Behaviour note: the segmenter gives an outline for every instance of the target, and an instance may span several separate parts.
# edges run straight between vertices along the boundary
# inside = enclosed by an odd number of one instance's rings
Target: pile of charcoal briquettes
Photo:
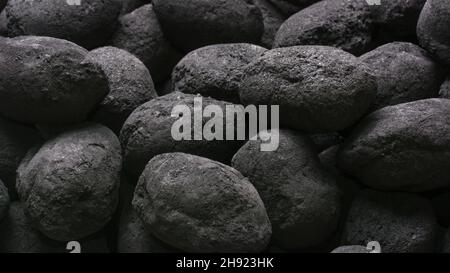
[[[157,253],[180,252],[257,252],[274,253],[297,252],[372,252],[367,246],[377,242],[383,252],[450,252],[450,57],[450,1],[444,0],[46,0],[0,0],[0,248],[0,252],[69,252],[67,242],[77,241],[83,252],[130,252]],[[279,106],[278,146],[275,151],[261,151],[261,138],[229,140],[213,139],[180,140],[173,137],[173,124],[179,118],[171,113],[179,105],[193,111],[199,97],[203,107],[212,106],[223,110],[228,106]],[[238,130],[224,120],[223,128]]]

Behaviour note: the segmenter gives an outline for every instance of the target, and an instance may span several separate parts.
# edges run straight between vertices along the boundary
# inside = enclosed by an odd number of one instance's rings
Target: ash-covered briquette
[[[59,124],[80,122],[87,119],[96,106],[109,92],[108,81],[100,66],[91,62],[87,58],[88,51],[69,41],[49,37],[27,36],[12,38],[0,38],[0,79],[0,115],[21,122],[33,124]]]
[[[417,27],[417,35],[421,46],[432,54],[441,62],[450,67],[450,31],[449,33],[450,25],[450,1],[434,0],[427,0],[427,1],[420,15]]]
[[[80,239],[97,232],[107,224],[115,210],[118,202],[121,164],[121,151],[118,138],[108,128],[94,124],[79,125],[49,140],[41,146],[33,148],[25,157],[18,169],[17,188],[20,198],[25,204],[25,208],[33,224],[44,234],[50,238],[59,241],[68,241]]]
[[[450,146],[450,121],[448,117],[450,113],[450,100],[444,99],[428,99],[386,107],[371,114],[363,120],[359,124],[341,146],[338,156],[338,164],[340,168],[366,185],[373,188],[386,191],[401,191],[418,192],[439,189],[450,185],[450,155],[448,151]]]
[[[166,80],[170,75],[172,69],[182,56],[165,38],[166,34],[162,32],[159,22],[157,18],[152,4],[147,4],[125,15],[120,18],[118,27],[108,43],[112,46],[126,50],[137,57],[147,66],[154,81],[159,82]]]
[[[184,140],[178,141],[173,138],[172,133],[172,127],[175,121],[179,120],[179,117],[172,116],[172,111],[176,106],[185,105],[191,110],[191,118],[193,121],[194,115],[194,103],[195,95],[174,92],[165,96],[159,97],[140,106],[132,113],[125,123],[121,131],[120,136],[124,158],[124,169],[128,172],[136,176],[140,175],[150,159],[159,154],[174,152],[184,152],[206,157],[225,163],[229,163],[234,154],[242,144],[241,141],[224,140],[217,140],[209,141],[205,139],[199,140],[194,140],[191,133],[191,140]],[[226,106],[233,104],[209,98],[202,97],[203,109],[209,105],[218,105],[226,114]],[[231,122],[223,116],[223,131],[226,135],[227,122]],[[202,118],[204,125],[209,118]]]
[[[395,253],[434,252],[437,242],[439,232],[434,213],[429,200],[420,197],[413,194],[401,193],[389,193],[366,190],[360,193],[356,198],[353,203],[348,216],[342,237],[342,243],[346,245],[366,245],[372,241],[376,241],[380,244],[382,253]]]
[[[280,28],[275,38],[274,47],[286,47],[302,45],[319,45],[332,46],[340,48],[354,54],[361,54],[367,51],[370,47],[372,42],[373,24],[370,7],[365,0],[323,0],[300,11],[286,20]]]
[[[71,41],[86,48],[91,49],[104,45],[107,40],[113,32],[117,24],[118,18],[122,5],[121,0],[84,1],[80,1],[80,5],[70,5],[64,0],[41,0],[37,1],[19,0],[9,0],[5,9],[8,23],[8,32],[10,36],[32,35],[37,36],[46,36],[64,39]]]
[[[109,85],[109,93],[97,107],[93,119],[98,122],[104,124],[118,134],[123,124],[130,114],[139,106],[152,99],[157,97],[156,92],[152,78],[148,70],[140,60],[131,54],[124,50],[112,47],[103,47],[91,51],[88,55],[89,61],[99,65],[107,77]]]
[[[211,0],[207,1],[201,0],[191,0],[187,1],[171,0],[153,0],[153,4],[158,18],[165,35],[173,45],[184,52],[188,52],[201,47],[213,44],[228,43],[250,43],[257,44],[260,40],[264,30],[263,18],[260,9],[255,5],[254,0]]]
[[[272,233],[271,226],[265,207],[257,191],[245,177],[235,169],[215,161],[197,156],[180,153],[158,155],[149,162],[139,180],[133,201],[133,205],[145,224],[153,233],[157,237],[175,248],[190,252],[262,252],[268,244]]]
[[[293,131],[279,130],[279,149],[275,152],[260,151],[261,141],[249,141],[233,157],[232,166],[246,176],[255,187],[260,195],[266,207],[273,228],[273,243],[285,249],[304,249],[318,246],[330,237],[337,228],[341,208],[340,193],[332,176],[321,166],[312,142],[307,137]]]
[[[353,125],[361,116],[365,114],[373,100],[376,92],[376,80],[367,65],[361,62],[354,56],[340,49],[324,46],[298,46],[274,49],[266,52],[247,66],[244,70],[240,91],[240,98],[243,104],[270,105],[280,105],[280,123],[290,128],[311,133],[318,133],[333,132],[345,129]]]
[[[177,65],[173,71],[172,78],[174,90],[189,94],[200,94],[203,96],[236,103],[240,103],[239,92],[240,81],[245,66],[262,55],[267,49],[255,45],[240,43],[238,44],[224,44],[208,46],[195,50],[186,55]]]
[[[377,83],[378,87],[375,100],[372,104],[371,110],[376,110],[386,106],[409,102],[438,96],[439,89],[445,77],[444,70],[437,62],[435,62],[427,52],[418,46],[411,43],[399,42],[394,42],[379,47],[361,56],[360,60],[369,65],[377,79]]]

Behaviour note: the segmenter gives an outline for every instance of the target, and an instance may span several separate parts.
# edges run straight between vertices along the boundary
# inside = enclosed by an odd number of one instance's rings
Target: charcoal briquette
[[[371,109],[376,110],[384,107],[438,96],[439,89],[445,77],[445,70],[436,62],[435,62],[427,52],[415,44],[404,42],[393,42],[379,47],[361,56],[360,60],[370,66],[374,75],[376,76],[378,87],[375,100],[372,105]]]
[[[450,178],[450,155],[447,151],[450,146],[450,122],[447,117],[450,113],[450,100],[444,99],[427,99],[383,108],[371,114],[361,121],[341,146],[338,156],[338,164],[340,168],[369,187],[386,191],[402,191],[417,192],[434,190],[449,186]]]
[[[36,1],[20,0],[9,0],[5,9],[8,23],[8,32],[12,37],[24,35],[46,36],[68,40],[73,42],[88,49],[92,49],[103,45],[114,31],[117,23],[122,4],[120,0],[84,1],[80,1],[80,5],[70,5],[65,1],[43,0]]]
[[[59,241],[68,241],[81,239],[98,231],[104,227],[112,217],[118,203],[121,163],[121,152],[119,140],[112,131],[103,126],[94,124],[87,124],[77,126],[58,135],[46,142],[41,146],[37,146],[29,151],[18,168],[17,187],[18,193],[33,224],[40,231],[51,239]]]
[[[448,30],[450,27],[450,1],[434,0],[428,0],[421,12],[417,26],[417,35],[421,46],[431,53],[434,57],[445,65],[450,66],[450,34]]]
[[[181,60],[174,69],[172,75],[174,90],[189,94],[200,94],[203,96],[238,103],[240,102],[239,93],[240,82],[244,68],[251,62],[255,60],[264,53],[267,49],[251,44],[223,44],[208,46],[192,51]]]
[[[126,51],[112,47],[103,47],[93,50],[88,54],[88,58],[91,62],[99,65],[107,77],[109,86],[109,93],[99,105],[94,114],[93,120],[105,125],[118,134],[123,124],[128,117],[137,107],[150,100],[157,97],[153,81],[149,71],[139,59]]]
[[[0,79],[0,115],[21,122],[33,124],[61,124],[74,123],[86,120],[97,105],[107,95],[109,91],[107,78],[99,66],[91,62],[87,58],[88,51],[69,41],[49,37],[27,36],[12,38],[0,38]]]
[[[354,54],[361,54],[367,52],[371,47],[374,26],[370,7],[365,0],[323,0],[304,9],[293,15],[283,23],[276,35],[274,47],[286,47],[302,45],[320,45],[337,47]]]
[[[215,161],[197,156],[180,153],[170,153],[157,156],[149,162],[139,180],[133,200],[133,206],[145,224],[153,233],[156,237],[175,248],[189,252],[262,252],[268,244],[272,233],[271,225],[264,205],[257,191],[249,181],[235,169]]]
[[[272,224],[273,234],[273,240],[276,245],[284,249],[303,249],[320,246],[337,228],[341,207],[340,192],[333,177],[325,169],[321,164],[318,158],[312,142],[308,137],[292,131],[279,130],[279,146],[277,151],[272,153],[260,150],[261,141],[249,141],[237,152],[232,161],[232,166],[248,178],[258,191],[266,207],[268,215]]]
[[[178,92],[174,92],[164,96],[159,97],[144,104],[139,107],[129,116],[122,129],[120,135],[123,150],[124,162],[124,169],[132,175],[139,176],[142,172],[150,159],[159,154],[174,152],[180,152],[189,153],[205,157],[225,163],[229,163],[234,154],[241,147],[241,141],[227,141],[217,140],[209,141],[205,139],[197,140],[193,140],[193,132],[191,132],[191,140],[175,140],[172,135],[172,126],[180,117],[171,115],[173,108],[180,105],[187,106],[191,111],[191,120],[194,116],[194,100],[197,96]],[[225,113],[227,105],[233,106],[233,104],[209,98],[202,97],[203,110],[207,105],[218,105]],[[223,132],[226,133],[227,121],[225,115],[223,118]],[[210,119],[199,117],[203,120],[203,124]]]
[[[280,123],[290,128],[311,133],[330,133],[345,129],[353,125],[367,112],[375,96],[377,86],[376,80],[368,66],[360,61],[354,56],[340,49],[324,46],[296,46],[294,47],[278,48],[266,52],[260,57],[253,61],[244,69],[240,92],[241,102],[245,104],[266,105],[279,105],[280,111]]]
[[[166,33],[163,33],[159,22],[157,18],[152,4],[147,4],[129,13],[122,16],[119,21],[119,25],[108,43],[112,46],[126,50],[137,57],[147,66],[154,81],[157,82],[165,81],[170,75],[172,69],[182,56],[166,39]]]

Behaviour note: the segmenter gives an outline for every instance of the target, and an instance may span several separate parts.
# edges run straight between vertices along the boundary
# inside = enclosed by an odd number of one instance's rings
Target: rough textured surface
[[[16,199],[16,192],[15,188],[16,176],[16,170],[29,148],[40,141],[37,131],[32,128],[0,118],[0,178],[5,184],[8,189],[11,199]]]
[[[288,127],[312,133],[333,132],[347,128],[355,122],[366,112],[374,97],[376,88],[375,78],[371,75],[368,67],[351,54],[335,48],[320,46],[296,46],[298,47],[281,48],[268,51],[262,56],[248,65],[244,71],[240,93],[241,101],[245,104],[268,105],[280,105],[280,122]]]
[[[106,77],[100,67],[86,60],[86,50],[68,41],[47,37],[23,36],[11,39],[5,38],[0,38],[0,79],[0,114],[15,120],[28,123],[51,123],[56,124],[78,122],[86,119],[93,109],[103,98],[108,92],[108,85]]]
[[[430,252],[434,251],[438,233],[438,229],[430,202],[423,198],[411,194],[397,193],[385,193],[365,190],[359,194],[353,203],[348,216],[342,239],[344,244],[366,245],[371,241],[378,241],[381,246],[382,253],[400,253],[423,252]]]
[[[285,249],[300,249],[318,246],[331,236],[337,227],[340,213],[340,195],[333,179],[320,164],[312,142],[306,137],[292,131],[280,130],[279,135],[279,148],[273,152],[260,151],[261,141],[249,141],[233,157],[232,166],[248,178],[258,191],[265,205],[272,224],[274,243]]]
[[[8,190],[1,180],[0,181],[0,223],[6,214],[9,208],[10,199],[9,197]]]
[[[285,19],[283,15],[267,0],[254,0],[255,4],[260,10],[263,16],[264,30],[263,34],[261,38],[261,44],[265,47],[272,48],[273,43],[277,32],[279,28]]]
[[[152,4],[148,4],[141,7],[128,14],[125,15],[120,18],[118,28],[113,35],[109,43],[111,45],[125,50],[131,53],[140,59],[148,68],[155,82],[163,81],[168,78],[172,69],[180,58],[180,54],[171,46],[165,38],[155,14]]]
[[[434,0],[427,0],[427,1],[420,15],[417,27],[417,33],[421,46],[431,53],[440,61],[450,66],[450,33],[448,30],[450,27],[450,1]]]
[[[150,100],[157,97],[152,78],[148,70],[142,62],[134,56],[126,51],[112,47],[103,47],[90,52],[88,56],[90,61],[97,64],[101,67],[108,79],[109,87],[109,93],[106,97],[100,104],[94,115],[94,120],[107,126],[115,132],[118,133],[127,118],[137,107]]]
[[[374,110],[388,106],[428,98],[437,97],[441,83],[444,79],[443,69],[435,62],[431,58],[427,52],[418,46],[410,43],[398,42],[394,42],[382,46],[361,56],[360,60],[369,65],[377,79],[378,88],[376,98],[372,106]]]
[[[178,48],[184,51],[188,52],[207,45],[225,43],[237,43],[246,42],[255,44],[259,42],[264,30],[263,18],[259,9],[254,3],[254,0],[211,0],[207,1],[201,0],[154,0],[155,11],[157,15],[165,34],[172,43]],[[197,16],[200,14],[204,16]]]
[[[177,141],[172,137],[171,130],[174,122],[180,119],[178,116],[172,118],[171,114],[174,107],[178,105],[185,105],[190,109],[191,117],[193,120],[194,102],[195,96],[178,92],[174,92],[165,96],[155,99],[137,108],[130,116],[125,123],[120,134],[124,157],[124,168],[130,173],[134,175],[139,176],[150,159],[159,154],[173,152],[182,152],[194,154],[220,161],[220,162],[229,163],[232,157],[241,145],[239,141],[226,141],[216,140],[212,141],[202,140],[185,140]],[[203,109],[209,105],[217,105],[224,110],[226,106],[231,104],[208,98],[202,98]],[[223,123],[224,128],[226,128],[226,120],[224,116]],[[210,119],[203,118],[203,125]],[[193,129],[193,121],[191,124]]]
[[[71,41],[79,45],[89,49],[103,45],[114,31],[122,5],[120,0],[85,1],[81,1],[81,5],[68,5],[66,1],[44,0],[35,1],[21,0],[9,0],[6,8],[6,12],[8,20],[8,31],[11,36],[30,35],[55,37]]]
[[[142,220],[138,216],[136,212],[130,204],[126,206],[121,214],[119,227],[118,250],[117,248],[118,253],[172,253],[176,251],[154,237],[150,231],[145,226]]]
[[[370,253],[365,246],[353,245],[351,246],[342,246],[335,249],[330,253]]]
[[[441,86],[439,93],[439,96],[442,98],[450,99],[450,76],[447,77],[447,78]]]
[[[172,79],[175,91],[191,94],[200,94],[206,97],[212,97],[217,99],[239,103],[239,88],[243,70],[249,63],[263,54],[267,50],[256,45],[246,44],[222,44],[204,47],[191,52],[182,59],[173,70]]]
[[[181,153],[159,155],[150,161],[139,180],[133,201],[133,205],[148,228],[160,239],[176,248],[190,252],[259,252],[265,249],[270,239],[271,233],[271,226],[263,203],[256,190],[248,180],[237,171],[230,167],[208,159]]]
[[[300,45],[324,45],[337,47],[354,54],[360,54],[366,52],[370,47],[372,40],[372,33],[373,23],[371,19],[371,11],[365,0],[323,0],[304,9],[292,16],[282,24],[275,38],[274,47],[286,47]]]
[[[17,189],[31,219],[40,231],[50,238],[60,241],[67,241],[79,239],[98,231],[110,220],[118,201],[118,194],[121,164],[120,145],[118,139],[108,128],[98,125],[84,125],[65,132],[50,140],[40,147],[30,151],[22,162],[18,170]]]
[[[447,117],[450,113],[450,100],[444,99],[428,99],[384,108],[371,114],[363,120],[342,145],[338,158],[339,167],[369,186],[381,190],[424,191],[438,188],[449,185],[450,179],[450,170],[448,166],[450,162],[450,122]]]

